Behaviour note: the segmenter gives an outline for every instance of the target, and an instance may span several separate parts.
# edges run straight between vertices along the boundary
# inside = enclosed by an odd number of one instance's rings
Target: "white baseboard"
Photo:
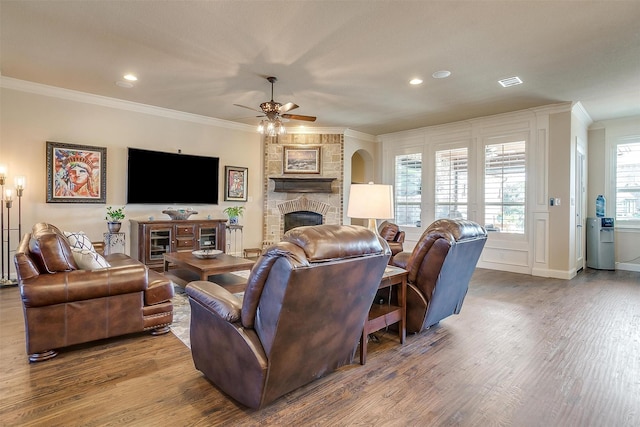
[[[616,263],[615,268],[618,270],[632,271],[636,272],[640,272],[640,264],[634,263]]]

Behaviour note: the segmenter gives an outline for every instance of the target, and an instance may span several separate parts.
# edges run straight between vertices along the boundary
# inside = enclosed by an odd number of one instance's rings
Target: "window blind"
[[[484,172],[485,200],[485,225],[488,230],[512,233],[524,233],[525,223],[526,177],[526,146],[525,141],[515,141],[513,142],[485,145],[485,168]]]
[[[468,215],[468,150],[466,147],[454,149],[437,151],[435,157],[435,218],[460,218],[467,219]]]
[[[395,195],[395,220],[398,225],[403,226],[420,226],[421,210],[422,153],[415,153],[413,154],[399,155],[395,157],[395,183],[394,187]]]

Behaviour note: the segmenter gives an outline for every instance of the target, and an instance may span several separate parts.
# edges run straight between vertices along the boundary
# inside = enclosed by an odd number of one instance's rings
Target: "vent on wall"
[[[504,78],[506,79],[499,80],[499,84],[503,87],[508,87],[522,84],[523,82],[519,77],[515,76],[514,77]]]

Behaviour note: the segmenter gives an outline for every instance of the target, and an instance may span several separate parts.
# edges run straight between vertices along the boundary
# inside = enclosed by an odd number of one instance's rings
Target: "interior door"
[[[580,271],[584,268],[585,262],[586,216],[586,157],[583,146],[578,142],[576,145],[576,192],[575,206],[576,220],[575,244],[576,264],[576,271]]]

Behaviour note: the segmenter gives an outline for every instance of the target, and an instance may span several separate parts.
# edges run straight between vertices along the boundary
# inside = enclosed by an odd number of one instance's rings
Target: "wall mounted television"
[[[219,174],[219,158],[175,153],[162,152],[128,147],[127,179],[127,204],[218,204]]]

